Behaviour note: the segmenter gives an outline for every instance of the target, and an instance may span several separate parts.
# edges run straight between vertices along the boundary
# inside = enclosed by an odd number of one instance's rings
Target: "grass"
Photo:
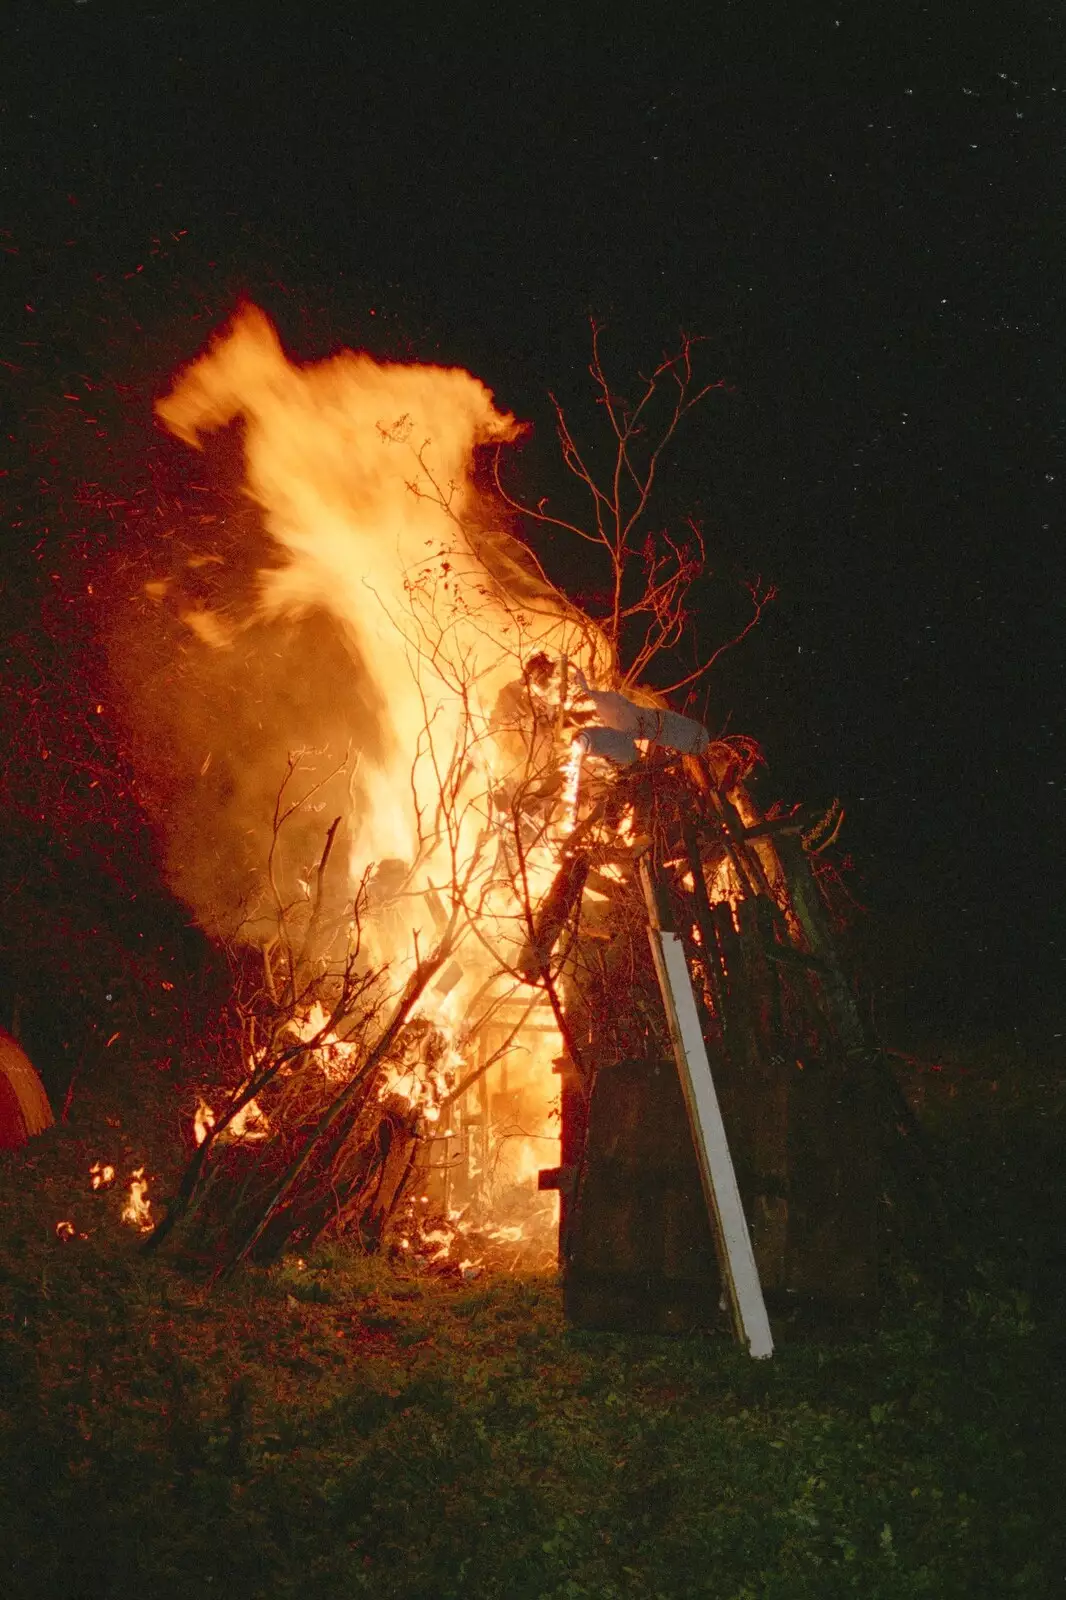
[[[1012,1072],[964,1074],[923,1086],[927,1118],[972,1236],[961,1239],[965,1292],[956,1326],[946,1329],[935,1301],[904,1276],[877,1332],[782,1343],[772,1363],[752,1363],[725,1340],[592,1335],[567,1328],[554,1279],[501,1277],[465,1283],[400,1272],[337,1247],[208,1289],[162,1262],[144,1260],[118,1217],[120,1195],[86,1189],[100,1129],[63,1129],[0,1166],[0,1590],[7,1600],[294,1596],[450,1597],[713,1596],[723,1600],[793,1600],[797,1597],[1043,1596],[1063,1589],[1057,1494],[1063,1479],[1060,1291],[1039,1273],[1055,1260],[1042,1162],[1062,1141],[1061,1083]],[[1005,1162],[991,1163],[990,1151],[1027,1152],[1034,1190]],[[1019,1259],[1012,1240],[1032,1235],[1042,1215],[1045,1239]],[[53,1228],[66,1215],[86,1237],[60,1242]]]

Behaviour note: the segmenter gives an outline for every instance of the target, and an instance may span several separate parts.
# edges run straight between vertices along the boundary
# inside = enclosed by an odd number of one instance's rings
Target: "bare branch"
[[[709,658],[691,673],[667,687],[662,693],[671,694],[691,684],[706,675],[724,653],[738,644],[758,625],[766,608],[776,600],[777,592],[775,585],[762,586],[761,578],[755,578],[747,586],[753,605],[752,615],[744,626],[736,635],[719,646]]]

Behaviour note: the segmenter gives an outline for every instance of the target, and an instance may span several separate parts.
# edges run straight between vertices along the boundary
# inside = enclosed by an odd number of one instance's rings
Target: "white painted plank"
[[[694,1135],[705,1193],[713,1211],[726,1258],[726,1285],[735,1324],[753,1359],[765,1359],[773,1354],[773,1342],[759,1277],[703,1035],[683,945],[676,934],[649,926],[649,939]]]

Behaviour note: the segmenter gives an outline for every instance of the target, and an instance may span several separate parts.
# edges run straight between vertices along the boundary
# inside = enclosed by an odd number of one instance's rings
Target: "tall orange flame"
[[[601,682],[609,665],[606,643],[595,627],[552,588],[525,549],[496,528],[473,483],[477,450],[516,439],[521,429],[481,382],[463,370],[380,362],[347,350],[315,365],[290,363],[272,326],[260,310],[245,306],[197,360],[179,374],[157,412],[171,433],[197,448],[208,433],[242,421],[247,492],[257,504],[278,560],[259,572],[253,621],[258,625],[324,612],[340,627],[351,659],[352,700],[359,745],[350,824],[350,893],[374,864],[398,870],[403,889],[365,931],[369,953],[388,964],[398,986],[435,933],[433,917],[464,915],[470,925],[460,964],[423,998],[422,1009],[451,1039],[472,995],[515,960],[526,933],[520,901],[537,900],[554,875],[556,848],[573,826],[577,764],[540,805],[541,833],[520,855],[521,894],[516,894],[514,860],[499,872],[508,796],[566,754],[561,741],[567,683]],[[527,1180],[541,1160],[551,1163],[549,1107],[557,1089],[549,1067],[562,1042],[542,1021],[513,1062],[500,1095],[514,1132],[501,1166]],[[185,617],[206,651],[226,652],[244,626],[200,608]],[[385,1087],[433,1113],[442,1086],[409,1084],[398,1070]],[[323,1066],[343,1073],[345,1046],[337,1040]],[[541,1087],[522,1100],[523,1058]],[[195,1133],[202,1140],[212,1119],[202,1111]]]
[[[493,737],[493,716],[500,694],[538,650],[569,659],[593,674],[603,641],[504,537],[487,528],[471,479],[478,446],[515,439],[520,430],[512,415],[496,410],[490,390],[464,370],[380,362],[346,350],[316,365],[298,367],[287,360],[274,329],[260,310],[246,306],[199,360],[183,371],[156,409],[169,430],[193,446],[209,431],[243,419],[247,490],[262,508],[264,524],[283,560],[259,574],[259,617],[295,616],[320,607],[340,623],[378,716],[375,734],[362,751],[360,814],[353,844],[353,868],[390,858],[410,862],[427,852],[416,822],[438,806],[441,778],[460,750],[482,790],[506,778],[516,759],[505,737]],[[449,839],[450,872],[466,866],[485,818],[475,803],[465,814],[461,840]],[[208,643],[224,643],[231,635],[197,612],[196,629]],[[440,880],[442,861],[429,856],[418,887]]]

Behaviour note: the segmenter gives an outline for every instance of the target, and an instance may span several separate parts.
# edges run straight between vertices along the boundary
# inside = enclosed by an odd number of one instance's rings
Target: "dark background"
[[[293,354],[312,359],[346,343],[386,356],[464,364],[534,429],[514,469],[530,492],[564,495],[546,390],[593,425],[586,371],[589,313],[607,323],[606,358],[620,382],[676,343],[679,329],[705,334],[707,371],[730,381],[690,422],[670,464],[658,519],[701,518],[717,580],[700,619],[711,640],[743,616],[741,579],[759,573],[781,593],[758,633],[723,660],[712,682],[707,720],[759,738],[771,764],[762,797],[844,802],[846,845],[889,1027],[938,1037],[969,1028],[1015,1030],[1040,1048],[1061,1040],[1063,971],[1061,461],[1063,102],[1061,21],[1050,6],[1020,3],[993,29],[947,7],[715,6],[695,21],[665,7],[455,10],[415,23],[408,7],[85,3],[7,7],[0,74],[5,445],[11,460],[3,573],[8,616],[31,626],[43,559],[75,531],[58,508],[85,461],[64,444],[62,406],[94,404],[94,447],[121,461],[132,498],[154,395],[245,292],[270,311]],[[94,548],[96,572],[121,559],[121,516]],[[564,555],[541,549],[566,584],[582,587]]]

